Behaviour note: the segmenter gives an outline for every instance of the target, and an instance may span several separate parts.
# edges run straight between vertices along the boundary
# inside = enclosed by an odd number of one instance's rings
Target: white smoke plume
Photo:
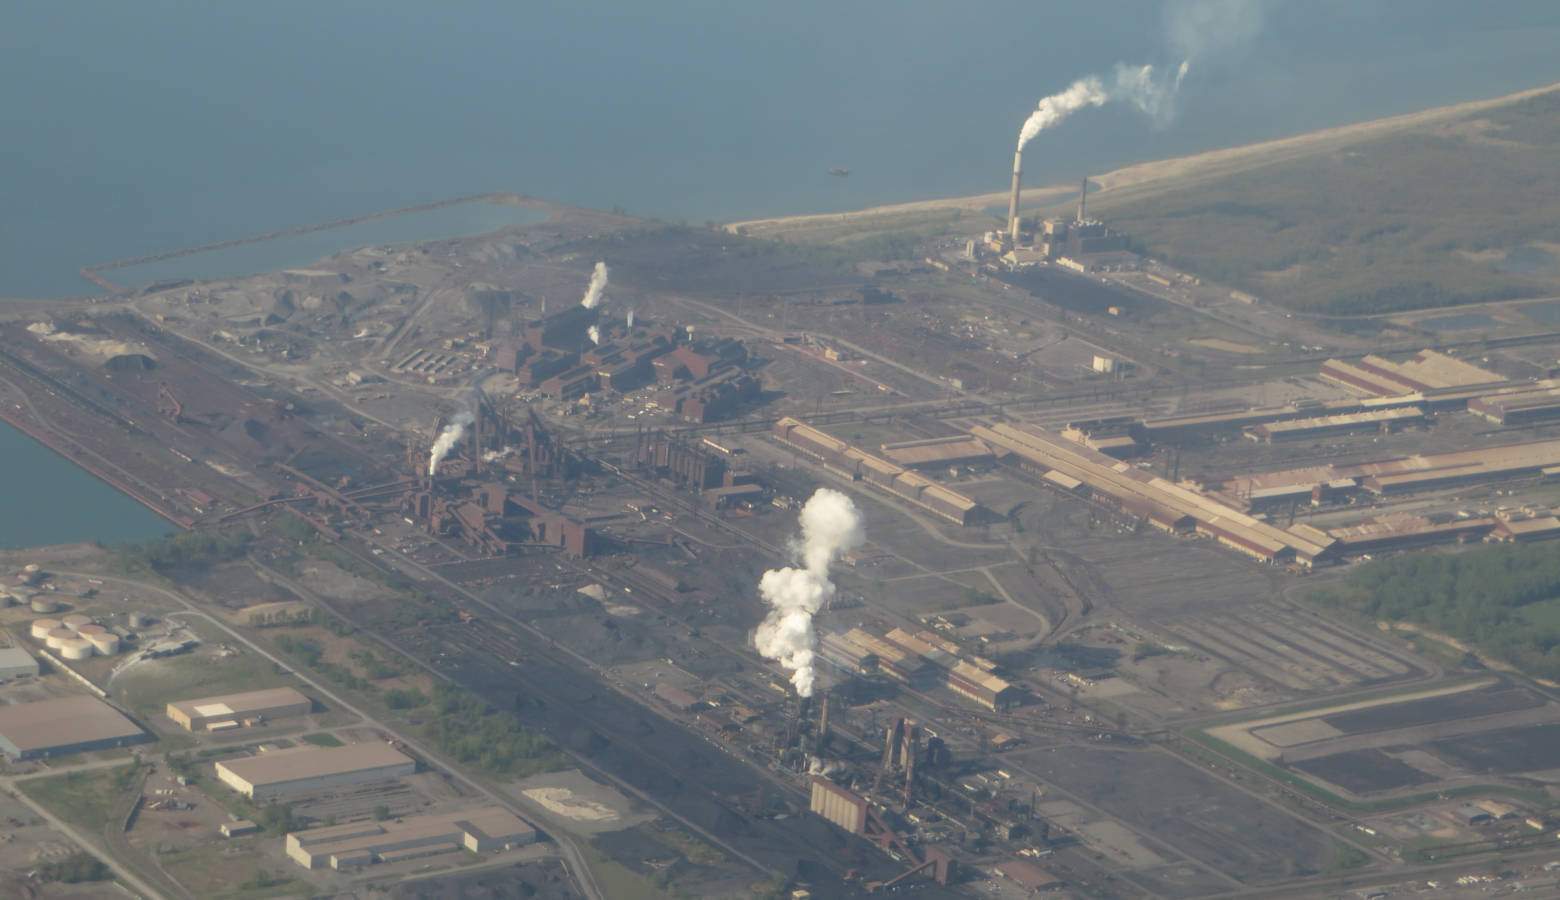
[[[1240,54],[1246,44],[1262,30],[1266,3],[1255,0],[1177,0],[1164,7],[1164,21],[1167,40],[1175,55],[1186,59],[1203,61],[1211,57]]]
[[[587,328],[587,334],[593,345],[599,345],[601,342],[601,335],[599,327],[596,325],[592,325]]]
[[[1173,76],[1159,74],[1151,64],[1137,67],[1118,64],[1116,71],[1116,82],[1111,92],[1112,97],[1129,101],[1148,117],[1156,127],[1163,127],[1174,116],[1176,99],[1181,82],[1189,68],[1190,60],[1183,60]]]
[[[626,327],[631,331],[634,327],[635,323],[636,311],[632,308],[628,308],[626,315]]]
[[[494,462],[505,458],[511,455],[515,452],[515,448],[511,446],[506,446],[499,450],[490,450],[483,453],[482,458],[483,462]]]
[[[452,420],[444,427],[431,448],[429,462],[429,477],[436,475],[438,467],[443,460],[463,438],[467,429],[475,420],[474,412],[468,407],[458,412]]]
[[[1108,101],[1109,96],[1099,78],[1089,76],[1075,82],[1062,92],[1040,99],[1036,109],[1025,122],[1019,135],[1017,149],[1021,152],[1026,144],[1043,130],[1058,123],[1071,114],[1087,106],[1100,106]]]
[[[580,304],[587,309],[594,309],[600,304],[603,293],[608,284],[609,270],[604,262],[598,261],[595,265],[585,294]]]
[[[865,542],[862,515],[848,495],[829,488],[819,488],[807,502],[800,513],[800,534],[790,547],[801,567],[788,567],[766,571],[759,584],[759,592],[772,609],[754,633],[755,646],[764,657],[776,660],[793,673],[791,681],[800,697],[811,697],[815,683],[814,654],[817,642],[812,619],[836,592],[827,574],[831,562]]]

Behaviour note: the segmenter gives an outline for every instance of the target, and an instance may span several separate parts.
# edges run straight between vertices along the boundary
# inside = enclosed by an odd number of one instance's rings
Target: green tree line
[[[1360,566],[1332,588],[1310,593],[1310,600],[1323,605],[1343,608],[1376,619],[1414,623],[1476,645],[1491,657],[1503,659],[1533,676],[1560,679],[1560,546],[1549,544],[1501,544],[1461,553],[1406,553]]]

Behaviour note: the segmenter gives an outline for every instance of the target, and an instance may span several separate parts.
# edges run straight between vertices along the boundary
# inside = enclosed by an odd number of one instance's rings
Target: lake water
[[[0,421],[0,458],[5,461],[4,474],[0,474],[0,547],[11,549],[98,539],[109,544],[158,536],[175,530],[171,523],[6,423]]]
[[[584,206],[698,222],[819,211],[1006,189],[1016,131],[1039,99],[1092,72],[1108,77],[1118,61],[1173,67],[1190,52],[1193,60],[1173,116],[1154,123],[1123,102],[1085,111],[1033,141],[1025,155],[1026,184],[1066,182],[1128,164],[1516,91],[1560,80],[1560,5],[1549,0],[1510,0],[1493,6],[1456,0],[1335,0],[1151,3],[1129,0],[1066,4],[1005,0],[968,5],[937,0],[797,0],[782,4],[605,0],[590,4],[388,0],[195,4],[182,0],[81,4],[20,1],[8,4],[0,34],[0,82],[8,85],[0,158],[0,297],[55,297],[97,292],[76,268],[466,195],[506,190]],[[144,536],[166,528],[162,521],[10,429],[0,429],[8,471],[27,471],[0,490],[0,543]],[[396,236],[329,232],[159,264],[109,277],[135,280],[298,266],[358,242],[450,237],[452,222],[383,222]]]
[[[21,1],[9,5],[0,35],[0,81],[18,88],[8,93],[0,164],[0,296],[59,296],[96,291],[75,268],[475,193],[512,191],[585,206],[699,221],[818,211],[1006,189],[1017,128],[1038,100],[1090,72],[1109,76],[1118,61],[1172,66],[1192,54],[1175,116],[1156,126],[1125,103],[1087,110],[1037,138],[1025,155],[1026,183],[1068,182],[1126,164],[1499,94],[1560,80],[1560,5],[1549,0],[1509,0],[1493,6],[1456,0],[1325,0],[1158,4],[1137,0],[1065,4],[1010,0],[963,4],[932,0],[744,4],[703,0],[608,0],[587,4],[388,0],[198,4],[175,0],[79,5]],[[1176,24],[1209,10],[1195,30]]]

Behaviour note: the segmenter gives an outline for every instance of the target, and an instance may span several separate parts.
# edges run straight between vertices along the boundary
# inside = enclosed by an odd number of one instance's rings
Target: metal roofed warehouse
[[[386,744],[362,743],[328,748],[307,747],[266,752],[256,756],[218,762],[215,769],[220,780],[251,799],[262,800],[289,794],[303,794],[393,778],[415,773],[416,761]]]
[[[150,736],[117,710],[95,697],[80,695],[0,707],[0,750],[13,759],[19,760],[127,746],[152,740]]]
[[[284,687],[174,702],[167,704],[166,714],[169,718],[190,731],[208,730],[229,723],[235,725],[246,721],[306,715],[312,710],[312,701],[293,687]]]

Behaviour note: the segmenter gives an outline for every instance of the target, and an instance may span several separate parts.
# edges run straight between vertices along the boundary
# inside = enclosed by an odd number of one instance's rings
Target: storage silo
[[[119,652],[120,646],[119,638],[105,629],[100,633],[83,634],[84,639],[88,641],[96,652],[105,656],[112,655]]]
[[[42,641],[46,639],[50,632],[62,627],[62,623],[59,620],[51,618],[42,618],[34,621],[31,626],[31,635],[34,639]]]
[[[64,641],[78,639],[76,633],[70,629],[61,627],[53,630],[48,633],[45,638],[45,643],[48,648],[57,650],[60,649]]]
[[[72,636],[61,640],[58,650],[63,658],[71,660],[81,660],[90,658],[94,652],[93,644],[85,638]]]

